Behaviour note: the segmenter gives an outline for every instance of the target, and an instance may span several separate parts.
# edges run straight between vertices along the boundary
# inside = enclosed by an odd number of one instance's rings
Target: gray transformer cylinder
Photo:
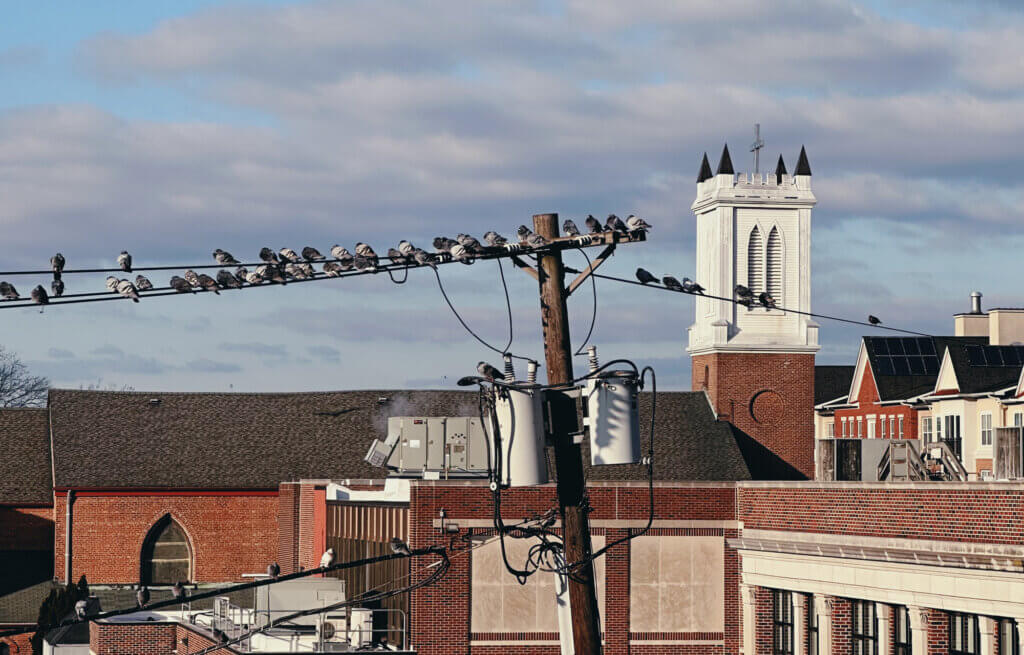
[[[500,391],[496,400],[495,409],[500,435],[502,454],[502,486],[517,487],[540,485],[548,482],[547,468],[544,450],[545,440],[541,389],[536,385],[521,383]]]
[[[586,410],[585,425],[589,435],[592,465],[632,464],[640,462],[642,458],[638,410],[638,378],[633,371],[610,371],[587,380],[585,388]]]

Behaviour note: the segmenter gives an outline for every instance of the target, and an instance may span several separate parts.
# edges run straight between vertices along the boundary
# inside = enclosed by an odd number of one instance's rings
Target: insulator
[[[510,383],[515,381],[515,375],[511,355],[507,353],[503,354],[504,366],[504,381]]]
[[[597,354],[597,349],[595,345],[588,346],[588,350],[590,371],[592,373],[596,371],[599,367],[598,359]]]
[[[538,363],[533,360],[529,360],[527,364],[527,382],[532,385],[532,384],[536,384],[537,379]]]

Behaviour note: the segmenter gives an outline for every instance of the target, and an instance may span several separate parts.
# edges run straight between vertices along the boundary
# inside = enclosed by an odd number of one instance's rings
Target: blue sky
[[[802,143],[808,147],[819,204],[814,216],[814,309],[859,318],[874,313],[891,324],[932,333],[950,333],[952,313],[966,309],[970,290],[982,290],[986,307],[1022,305],[1014,274],[1021,246],[1024,19],[1011,3],[787,1],[690,3],[586,1],[545,2],[192,2],[22,3],[9,8],[0,29],[0,213],[7,269],[40,268],[59,249],[73,267],[109,264],[123,247],[141,264],[205,264],[216,246],[249,259],[262,247],[372,243],[380,253],[404,237],[426,246],[434,235],[493,229],[510,234],[533,213],[643,215],[656,226],[650,242],[616,254],[605,270],[628,276],[640,264],[659,274],[693,275],[693,182],[702,151],[716,157],[727,140],[738,168],[748,169],[752,124],[760,121],[770,162],[781,152],[792,167]],[[464,333],[443,303],[433,276],[422,270],[401,287],[379,277],[237,294],[70,306],[46,311],[6,310],[5,346],[64,388],[95,384],[162,390],[277,390],[447,386],[490,354]],[[685,335],[694,313],[691,301],[599,282],[595,341],[603,353],[656,364],[665,387],[689,388]],[[443,270],[446,287],[473,326],[495,343],[507,338],[503,298],[495,264]],[[514,314],[515,351],[541,358],[538,307],[533,279],[508,271]],[[824,322],[820,363],[852,363],[861,329]],[[585,335],[591,314],[589,289],[569,300],[574,338]],[[102,278],[68,277],[68,292],[101,290]],[[23,293],[42,280],[14,280]]]

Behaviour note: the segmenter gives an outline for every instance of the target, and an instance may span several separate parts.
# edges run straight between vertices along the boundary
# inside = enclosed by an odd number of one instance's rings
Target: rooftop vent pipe
[[[970,294],[971,300],[971,314],[982,314],[981,303],[982,293],[978,291],[975,291]]]

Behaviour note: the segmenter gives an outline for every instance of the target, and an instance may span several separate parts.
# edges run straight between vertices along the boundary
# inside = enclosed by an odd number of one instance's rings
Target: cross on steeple
[[[754,153],[754,173],[759,174],[759,151],[764,148],[765,145],[763,140],[760,136],[760,127],[759,123],[755,123],[755,139],[749,150]]]

